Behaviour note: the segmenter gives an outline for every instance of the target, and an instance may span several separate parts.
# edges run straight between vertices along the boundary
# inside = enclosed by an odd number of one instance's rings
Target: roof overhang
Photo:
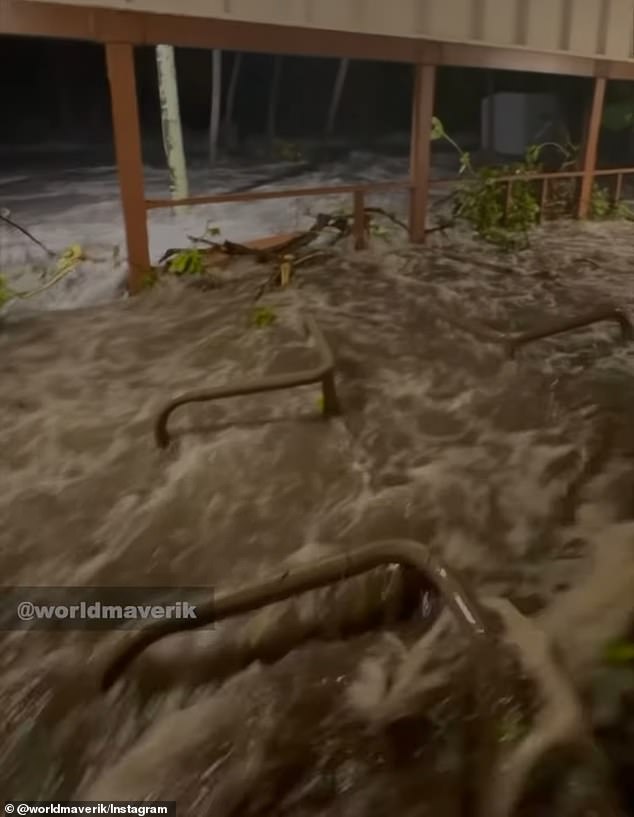
[[[634,78],[634,61],[616,61],[578,56],[567,53],[545,53],[517,47],[511,48],[435,41],[418,37],[401,37],[209,18],[40,2],[29,0],[0,0],[0,34],[35,36],[104,42],[124,42],[139,46],[167,43],[183,47],[218,48],[235,51],[375,60],[409,63],[533,72],[629,80]]]

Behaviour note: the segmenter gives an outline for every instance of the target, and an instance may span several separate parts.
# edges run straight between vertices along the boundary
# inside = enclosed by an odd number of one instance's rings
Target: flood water
[[[630,225],[560,225],[539,230],[529,249],[515,256],[497,255],[456,233],[423,250],[395,247],[341,256],[298,272],[292,293],[271,293],[261,302],[276,315],[270,327],[252,325],[252,300],[267,271],[245,264],[219,275],[219,286],[206,291],[183,284],[166,285],[129,300],[75,312],[11,315],[0,329],[2,361],[0,491],[0,577],[3,586],[237,587],[275,569],[299,550],[302,559],[384,538],[405,537],[423,542],[483,598],[504,597],[526,614],[555,645],[597,729],[625,723],[617,738],[631,753],[631,668],[604,665],[605,644],[631,637],[634,590],[634,345],[620,342],[617,327],[605,323],[529,345],[509,361],[502,347],[474,335],[473,323],[497,331],[520,331],[612,301],[634,316]],[[212,658],[238,630],[232,622],[199,633],[175,636],[149,649],[115,690],[100,696],[95,681],[104,655],[124,637],[121,632],[6,632],[2,634],[0,789],[8,799],[176,799],[179,815],[287,815],[462,814],[465,769],[462,722],[452,680],[465,659],[458,633],[434,634],[419,620],[379,631],[302,646],[271,665],[254,663],[226,679]],[[312,312],[333,351],[342,416],[326,421],[320,415],[318,386],[181,408],[169,423],[175,441],[166,452],[154,447],[152,420],[165,401],[187,390],[311,366],[317,353],[302,331],[301,310]],[[395,671],[401,684],[396,703],[381,709]],[[282,629],[287,615],[310,615],[283,605],[269,613]],[[330,597],[322,592],[311,601],[314,616]],[[429,687],[438,688],[429,718]]]

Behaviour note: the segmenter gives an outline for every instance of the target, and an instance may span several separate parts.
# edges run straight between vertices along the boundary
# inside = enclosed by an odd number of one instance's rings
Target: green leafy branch
[[[543,151],[550,147],[561,155],[560,171],[565,171],[575,166],[579,146],[568,143],[564,145],[554,142],[545,142],[528,147],[522,161],[510,165],[474,167],[469,153],[463,150],[446,132],[442,123],[436,116],[432,118],[431,140],[444,140],[457,151],[459,159],[459,175],[465,178],[460,186],[451,196],[454,202],[453,216],[468,221],[479,237],[506,250],[517,249],[527,245],[529,232],[542,216],[559,217],[569,214],[574,204],[576,193],[576,179],[556,179],[551,182],[547,207],[544,214],[537,194],[537,184],[530,176],[543,172],[542,159]],[[595,185],[592,191],[590,211],[591,218],[630,218],[634,215],[626,204],[612,202],[605,188]],[[511,189],[507,202],[507,184],[502,180],[511,178]]]
[[[66,249],[57,260],[53,277],[41,285],[31,290],[23,291],[14,290],[10,288],[5,276],[0,275],[0,308],[12,300],[17,299],[26,300],[42,293],[55,285],[69,274],[81,260],[85,260],[86,257],[80,245],[76,244]]]

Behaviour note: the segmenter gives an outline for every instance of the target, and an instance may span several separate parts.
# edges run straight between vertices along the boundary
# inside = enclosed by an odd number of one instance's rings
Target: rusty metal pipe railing
[[[134,660],[150,645],[172,634],[199,628],[267,606],[324,586],[351,578],[384,565],[395,564],[411,568],[433,583],[473,647],[484,650],[491,640],[480,603],[470,595],[457,577],[430,553],[427,547],[417,541],[396,539],[375,542],[351,551],[323,559],[307,565],[284,569],[278,573],[235,591],[220,594],[211,601],[198,607],[196,618],[183,620],[167,619],[152,624],[140,632],[117,653],[109,663],[102,677],[102,691],[110,689]]]
[[[458,318],[446,313],[437,312],[436,316],[441,320],[446,322],[458,329],[476,337],[486,343],[498,344],[503,346],[508,356],[513,360],[518,348],[536,340],[557,335],[596,323],[607,321],[618,323],[623,341],[633,340],[634,336],[634,328],[630,319],[623,309],[611,306],[589,312],[579,316],[551,322],[546,325],[536,329],[518,333],[504,333],[490,328],[463,317]]]
[[[157,416],[154,433],[157,446],[164,449],[169,445],[171,439],[168,429],[168,422],[172,413],[181,406],[192,403],[212,401],[229,397],[247,395],[287,389],[321,382],[323,401],[323,414],[327,417],[336,416],[341,412],[335,386],[334,373],[334,357],[321,331],[312,316],[304,314],[302,318],[306,329],[315,342],[319,356],[319,364],[313,368],[285,374],[267,376],[256,379],[199,391],[186,393],[172,400],[164,406]]]
[[[539,750],[530,755],[536,744],[530,733],[509,757],[498,751],[499,735],[498,695],[508,691],[500,686],[502,667],[496,660],[499,647],[496,634],[488,625],[479,600],[471,596],[458,578],[421,543],[406,538],[373,542],[363,547],[308,564],[282,570],[277,574],[232,592],[222,594],[198,609],[197,618],[182,621],[164,620],[149,626],[115,655],[102,677],[102,691],[107,691],[141,652],[163,637],[243,614],[312,590],[345,580],[385,565],[398,564],[412,570],[434,585],[469,641],[469,652],[472,683],[467,684],[465,720],[467,763],[460,813],[468,817],[510,817],[511,809],[521,798],[532,770],[541,756]],[[549,740],[579,741],[579,734],[570,735],[566,725],[566,730]],[[505,779],[510,771],[514,774],[501,799],[497,794],[501,779]]]
[[[592,311],[576,317],[552,322],[540,328],[508,336],[505,343],[509,357],[513,358],[519,348],[537,340],[558,335],[597,323],[607,321],[617,323],[620,327],[622,339],[626,342],[634,337],[634,328],[627,314],[620,308],[610,307]]]

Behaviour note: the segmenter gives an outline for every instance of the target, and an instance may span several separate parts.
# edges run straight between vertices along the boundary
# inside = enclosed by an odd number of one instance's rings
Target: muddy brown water
[[[2,326],[0,549],[2,586],[237,586],[269,571],[298,550],[323,542],[343,548],[382,538],[407,537],[425,542],[484,595],[502,595],[539,620],[565,656],[584,696],[596,707],[615,680],[595,682],[605,641],[628,635],[634,598],[634,347],[621,344],[614,326],[605,324],[529,345],[510,362],[499,347],[477,340],[460,322],[475,321],[506,332],[528,328],[552,314],[565,316],[611,300],[634,314],[630,225],[561,225],[539,231],[530,249],[513,257],[498,256],[459,233],[424,250],[396,246],[340,257],[298,275],[294,294],[273,293],[264,299],[278,317],[270,328],[250,325],[251,300],[264,274],[247,264],[222,274],[216,290],[169,285],[135,299],[78,312],[14,316]],[[457,706],[431,724],[423,712],[410,713],[409,726],[376,735],[354,711],[349,693],[369,656],[384,664],[397,642],[405,656],[417,640],[408,630],[304,646],[271,666],[255,664],[220,685],[200,671],[188,687],[178,683],[222,634],[221,627],[211,632],[177,636],[147,651],[145,684],[124,686],[105,699],[95,694],[94,678],[100,657],[122,634],[11,632],[2,634],[0,789],[6,798],[92,797],[177,799],[180,815],[291,814],[460,814],[463,767]],[[151,423],[161,404],[185,390],[311,365],[316,356],[302,333],[296,299],[315,315],[334,353],[343,416],[327,422],[320,418],[318,387],[183,408],[170,421],[175,441],[166,453],[155,449]],[[611,691],[612,721],[619,716],[620,698]]]

